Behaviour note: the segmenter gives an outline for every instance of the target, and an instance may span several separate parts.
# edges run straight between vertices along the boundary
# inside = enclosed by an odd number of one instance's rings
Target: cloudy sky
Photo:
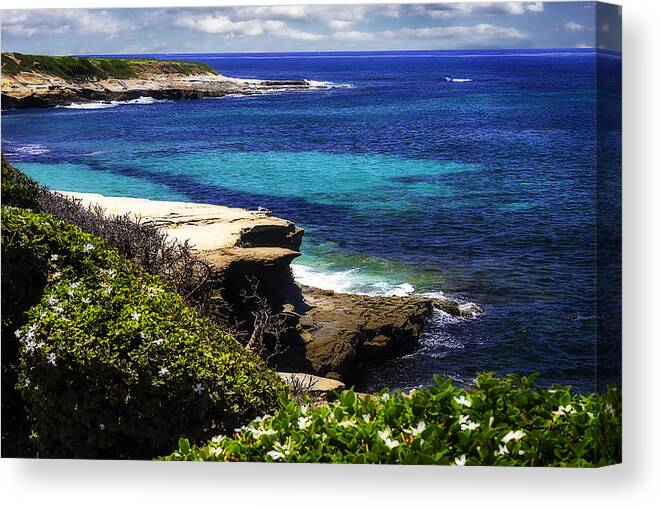
[[[494,2],[490,3],[459,2],[436,4],[399,4],[258,6],[180,8],[0,10],[2,50],[41,54],[90,54],[299,51],[424,49],[536,48],[601,47],[620,50],[621,9],[616,6],[602,6],[596,12],[593,2]]]

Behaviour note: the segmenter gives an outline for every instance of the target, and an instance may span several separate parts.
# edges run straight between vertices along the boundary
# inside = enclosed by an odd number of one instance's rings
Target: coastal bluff
[[[240,79],[223,76],[205,64],[153,59],[125,58],[95,58],[89,57],[25,55],[18,53],[2,53],[2,75],[1,90],[3,107],[12,109],[65,106],[97,102],[127,101],[147,97],[158,100],[173,100],[236,95],[252,95],[278,91],[301,90],[311,89],[311,85],[306,80],[270,80]]]
[[[374,296],[340,293],[300,285],[293,279],[290,264],[299,254],[304,230],[290,221],[273,216],[266,210],[254,211],[215,205],[121,197],[110,197],[97,194],[60,192],[87,205],[99,205],[110,215],[131,214],[157,226],[180,242],[188,241],[198,255],[206,261],[214,271],[213,282],[224,299],[238,301],[249,276],[257,281],[261,292],[266,296],[274,310],[286,316],[290,330],[287,336],[288,348],[275,360],[278,370],[302,372],[335,379],[351,385],[359,379],[362,364],[398,356],[414,349],[426,323],[435,308],[454,315],[462,315],[462,307],[457,301],[397,296]]]

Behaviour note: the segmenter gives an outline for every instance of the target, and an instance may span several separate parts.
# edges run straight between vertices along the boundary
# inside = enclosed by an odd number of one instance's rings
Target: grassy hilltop
[[[110,78],[121,79],[138,78],[154,74],[182,74],[187,75],[205,73],[218,74],[212,68],[205,64],[187,62],[167,61],[155,59],[131,58],[113,58],[62,56],[30,55],[12,52],[3,52],[1,58],[3,75],[13,76],[23,72],[36,72],[53,75],[66,80],[89,79],[101,80]]]

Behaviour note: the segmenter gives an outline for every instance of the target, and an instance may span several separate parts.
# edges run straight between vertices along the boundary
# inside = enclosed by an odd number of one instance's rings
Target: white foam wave
[[[13,154],[39,155],[44,154],[50,151],[50,150],[38,144],[26,144],[22,145],[8,147],[10,148],[7,151]]]
[[[347,83],[336,83],[327,81],[304,80],[312,89],[341,89],[352,88],[352,85]]]
[[[415,292],[414,287],[409,283],[394,284],[383,281],[376,281],[368,280],[365,276],[361,274],[358,268],[341,271],[331,272],[322,272],[316,271],[308,266],[293,264],[292,270],[295,280],[301,284],[326,290],[331,290],[341,293],[346,293],[370,295],[393,296],[404,296],[409,295]]]
[[[446,82],[452,82],[459,83],[472,82],[472,79],[468,78],[458,78],[446,77],[444,78]]]
[[[146,105],[158,103],[169,102],[171,101],[167,100],[156,99],[152,97],[142,96],[134,99],[123,101],[103,101],[79,103],[73,103],[63,106],[57,106],[57,107],[69,109],[102,109],[111,108],[123,105]]]

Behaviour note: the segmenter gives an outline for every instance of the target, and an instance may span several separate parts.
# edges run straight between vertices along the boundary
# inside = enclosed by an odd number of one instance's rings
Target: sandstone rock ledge
[[[275,359],[279,370],[318,375],[351,384],[359,379],[363,362],[381,360],[412,351],[434,307],[454,315],[462,315],[462,309],[457,301],[395,296],[372,296],[338,293],[295,284],[289,265],[299,255],[303,229],[286,220],[271,216],[269,212],[253,211],[214,205],[164,201],[62,192],[89,205],[100,205],[110,214],[131,213],[157,225],[173,237],[183,242],[187,240],[215,271],[225,297],[237,297],[248,275],[256,278],[274,308],[288,316],[292,330],[287,339],[289,347],[283,354]]]

